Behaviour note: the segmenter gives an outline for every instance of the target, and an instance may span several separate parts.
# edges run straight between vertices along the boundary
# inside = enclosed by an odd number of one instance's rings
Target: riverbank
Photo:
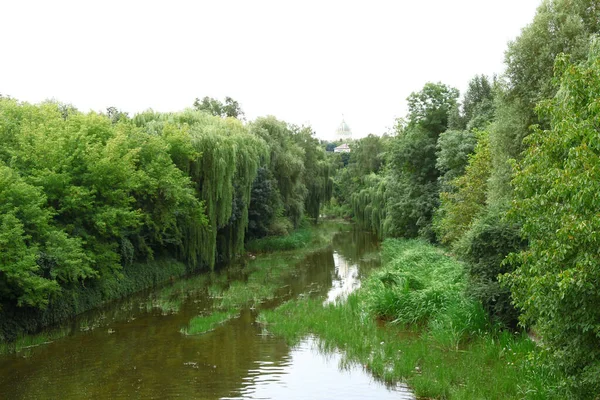
[[[163,259],[150,262],[133,264],[124,269],[120,278],[109,281],[90,282],[85,286],[74,287],[53,299],[45,310],[33,308],[4,305],[0,310],[0,354],[12,353],[28,347],[44,344],[69,334],[73,329],[60,326],[77,316],[105,305],[113,301],[125,298],[141,291],[177,281],[182,278],[194,274],[190,267],[173,259]],[[235,265],[242,265],[241,269],[229,271],[233,274],[245,274],[249,277],[244,284],[238,283],[230,286],[213,284],[214,294],[222,297],[223,311],[263,302],[272,299],[286,275],[286,261],[303,258],[307,252],[314,251],[329,245],[333,236],[343,227],[349,224],[337,221],[321,224],[317,226],[307,225],[285,237],[269,237],[248,243],[249,251],[264,253],[277,252],[273,254],[264,254],[252,264],[246,266],[243,259]]]
[[[64,335],[64,329],[57,328],[47,332],[39,333],[43,329],[55,326],[83,313],[146,289],[159,286],[184,276],[190,272],[186,265],[173,259],[162,259],[144,263],[136,263],[124,268],[120,277],[112,280],[90,281],[85,285],[74,286],[58,295],[51,300],[47,308],[43,309],[28,307],[19,307],[9,304],[4,304],[0,309],[0,354],[17,351],[21,348],[46,342]]]
[[[535,360],[540,355],[534,343],[524,334],[514,334],[490,325],[479,304],[463,294],[466,281],[462,264],[443,254],[439,249],[419,241],[386,240],[383,246],[383,267],[372,274],[358,291],[350,295],[346,302],[324,305],[321,298],[309,297],[292,300],[273,310],[262,311],[258,319],[270,333],[284,336],[292,345],[309,334],[317,335],[323,348],[343,350],[347,362],[359,362],[376,376],[390,383],[406,382],[419,398],[486,399],[544,399],[561,397],[553,390],[554,380]]]
[[[151,290],[144,291],[83,314],[65,323],[66,335],[47,344],[0,356],[0,393],[7,398],[65,399],[129,397],[134,398],[203,398],[208,399],[254,397],[269,398],[324,398],[333,399],[366,398],[390,399],[411,398],[403,388],[385,385],[358,366],[342,370],[338,369],[339,353],[320,353],[311,340],[303,341],[298,347],[290,348],[283,338],[263,334],[262,325],[255,323],[260,310],[272,308],[299,296],[329,297],[340,292],[344,282],[357,282],[379,266],[379,245],[375,236],[348,224],[333,226],[324,223],[315,228],[315,241],[298,250],[256,255],[211,272],[187,277]],[[290,381],[302,383],[291,390]],[[256,290],[266,283],[273,283],[264,290]]]

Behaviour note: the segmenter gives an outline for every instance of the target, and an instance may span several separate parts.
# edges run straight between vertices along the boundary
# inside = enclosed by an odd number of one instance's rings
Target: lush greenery
[[[537,330],[543,334],[544,344],[569,379],[568,384],[583,397],[600,392],[600,311],[598,307],[600,300],[600,280],[598,198],[600,191],[600,143],[598,139],[600,72],[600,42],[594,38],[589,54],[589,60],[574,66],[565,55],[557,60],[556,76],[560,78],[561,85],[555,97],[541,104],[540,111],[549,121],[548,129],[536,128],[526,141],[528,146],[522,161],[518,164],[514,180],[515,194],[511,217],[522,226],[522,233],[529,243],[527,248],[509,259],[518,266],[514,272],[506,276],[516,304],[522,312],[522,321],[535,325]]]
[[[110,300],[194,270],[208,269],[244,254],[246,241],[270,235],[287,236],[307,217],[317,220],[321,206],[331,195],[330,164],[310,128],[293,126],[272,117],[262,118],[247,124],[234,117],[243,115],[238,103],[228,97],[224,103],[208,98],[195,102],[195,108],[176,113],[145,112],[129,118],[128,114],[110,106],[106,113],[82,113],[70,106],[53,102],[32,105],[3,97],[0,102],[0,234],[0,338],[11,340],[23,331],[32,331]],[[177,262],[156,262],[173,257]]]
[[[369,311],[386,320],[420,325],[429,331],[462,317],[506,329],[534,332],[544,350],[540,359],[573,398],[592,398],[600,392],[600,340],[598,235],[598,121],[600,4],[595,0],[543,0],[534,19],[506,49],[506,72],[498,77],[474,76],[462,98],[457,89],[440,82],[427,84],[407,98],[408,114],[387,133],[350,142],[351,153],[333,154],[336,143],[318,143],[309,127],[293,126],[268,115],[246,123],[239,103],[232,99],[197,98],[192,108],[178,113],[146,112],[133,116],[110,106],[105,113],[82,113],[68,105],[51,102],[33,105],[0,96],[0,339],[14,339],[20,332],[33,330],[132,291],[193,270],[208,269],[242,255],[247,246],[255,251],[304,247],[310,239],[303,230],[293,233],[307,218],[317,222],[323,210],[336,217],[351,218],[380,237],[420,238],[442,245],[465,264],[464,276],[425,250],[420,261],[409,271],[399,268],[374,276],[385,286],[368,290],[374,296]],[[447,318],[432,312],[431,305],[443,309]],[[443,286],[434,278],[446,276]]]
[[[513,331],[518,328],[535,332],[545,350],[543,360],[575,398],[593,398],[600,390],[600,317],[595,306],[598,302],[597,209],[598,130],[599,54],[595,37],[600,31],[600,4],[593,0],[543,0],[534,19],[507,48],[505,74],[492,79],[479,75],[471,80],[463,97],[459,98],[457,90],[441,83],[430,83],[408,97],[408,115],[397,123],[393,133],[380,137],[372,136],[351,143],[352,152],[345,161],[333,153],[329,159],[335,170],[332,205],[324,210],[336,215],[344,214],[382,237],[420,237],[442,245],[465,263],[467,275],[466,293],[480,302],[491,321]],[[395,301],[411,303],[414,299],[395,292]]]
[[[181,333],[188,335],[196,335],[208,332],[214,330],[217,326],[226,322],[235,317],[236,313],[232,311],[227,311],[225,312],[215,312],[205,316],[197,316],[190,320],[188,327],[182,328]]]
[[[419,398],[494,399],[526,398],[535,399],[561,398],[550,373],[536,360],[538,353],[534,344],[524,335],[516,335],[492,327],[479,302],[466,295],[464,289],[468,282],[462,264],[445,255],[438,249],[421,241],[410,241],[387,239],[383,246],[383,267],[369,277],[361,289],[354,293],[343,303],[323,305],[322,299],[306,297],[288,302],[276,309],[262,311],[258,319],[268,331],[282,335],[293,344],[309,333],[317,334],[324,348],[342,348],[348,361],[361,362],[376,376],[389,382],[405,381]],[[392,322],[383,330],[377,322],[381,319]]]

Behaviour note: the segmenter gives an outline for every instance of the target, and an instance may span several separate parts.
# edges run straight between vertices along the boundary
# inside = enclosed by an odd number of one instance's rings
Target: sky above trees
[[[332,138],[343,113],[356,136],[382,133],[407,112],[406,98],[429,81],[439,81],[464,90],[473,75],[502,73],[505,47],[533,17],[540,0],[479,1],[475,0],[406,2],[402,1],[212,1],[121,1],[84,2],[60,0],[55,2],[33,1],[3,2],[0,6],[0,49],[3,61],[0,65],[0,93],[25,101],[38,102],[50,98],[73,105],[83,111],[104,109],[114,106],[131,114],[151,107],[159,111],[175,111],[192,106],[196,98],[229,96],[239,102],[248,120],[270,113],[294,124],[310,124],[320,138]]]

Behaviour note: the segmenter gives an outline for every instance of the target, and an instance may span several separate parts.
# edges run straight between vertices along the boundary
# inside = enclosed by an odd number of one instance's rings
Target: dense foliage
[[[542,103],[540,110],[550,123],[549,130],[537,128],[527,140],[528,147],[523,160],[519,163],[514,181],[516,192],[512,215],[522,226],[522,232],[529,242],[528,248],[512,257],[519,267],[506,278],[510,284],[516,304],[522,311],[522,321],[536,326],[557,363],[567,374],[570,384],[581,396],[590,398],[600,392],[600,297],[598,289],[600,285],[599,243],[598,194],[600,190],[600,144],[598,137],[600,78],[600,43],[594,39],[588,61],[574,66],[565,55],[557,60],[556,74],[560,79],[560,88],[553,99]]]
[[[592,398],[599,392],[600,372],[600,316],[597,312],[599,277],[598,265],[597,186],[598,98],[600,91],[600,56],[594,35],[600,33],[600,3],[594,0],[544,0],[534,19],[508,47],[506,54],[506,74],[493,80],[479,74],[473,78],[459,103],[457,90],[440,83],[427,83],[422,90],[409,96],[407,118],[398,122],[394,136],[379,139],[383,146],[374,169],[359,152],[375,139],[361,139],[354,143],[347,165],[337,164],[332,210],[350,209],[350,213],[359,224],[383,237],[420,237],[440,243],[465,262],[468,284],[464,290],[478,300],[493,322],[514,330],[520,320],[521,328],[534,330],[547,350],[547,361],[556,377],[576,398]]]
[[[96,291],[80,289],[101,287],[100,298],[110,299],[130,291],[119,288],[129,284],[129,270],[142,272],[146,264],[149,276],[158,276],[148,263],[155,259],[174,258],[186,263],[189,270],[208,268],[243,254],[248,230],[251,238],[272,234],[284,234],[300,224],[305,214],[316,219],[322,203],[328,200],[331,192],[330,164],[310,128],[297,128],[271,118],[260,119],[249,126],[229,115],[195,110],[164,114],[148,111],[131,117],[111,106],[105,114],[81,113],[72,107],[50,102],[34,105],[3,98],[0,102],[0,218],[0,309],[3,331],[20,312],[18,306],[34,313],[66,303],[62,299],[73,296],[80,299]],[[78,312],[82,308],[68,305],[69,312]],[[225,106],[239,107],[230,98]],[[11,333],[0,332],[0,336],[14,337],[11,327]]]

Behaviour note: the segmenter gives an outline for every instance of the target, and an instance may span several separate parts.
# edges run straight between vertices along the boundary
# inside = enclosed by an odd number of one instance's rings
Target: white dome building
[[[342,121],[336,130],[336,140],[346,140],[351,139],[352,135],[351,129],[350,128],[343,118],[342,117]]]

